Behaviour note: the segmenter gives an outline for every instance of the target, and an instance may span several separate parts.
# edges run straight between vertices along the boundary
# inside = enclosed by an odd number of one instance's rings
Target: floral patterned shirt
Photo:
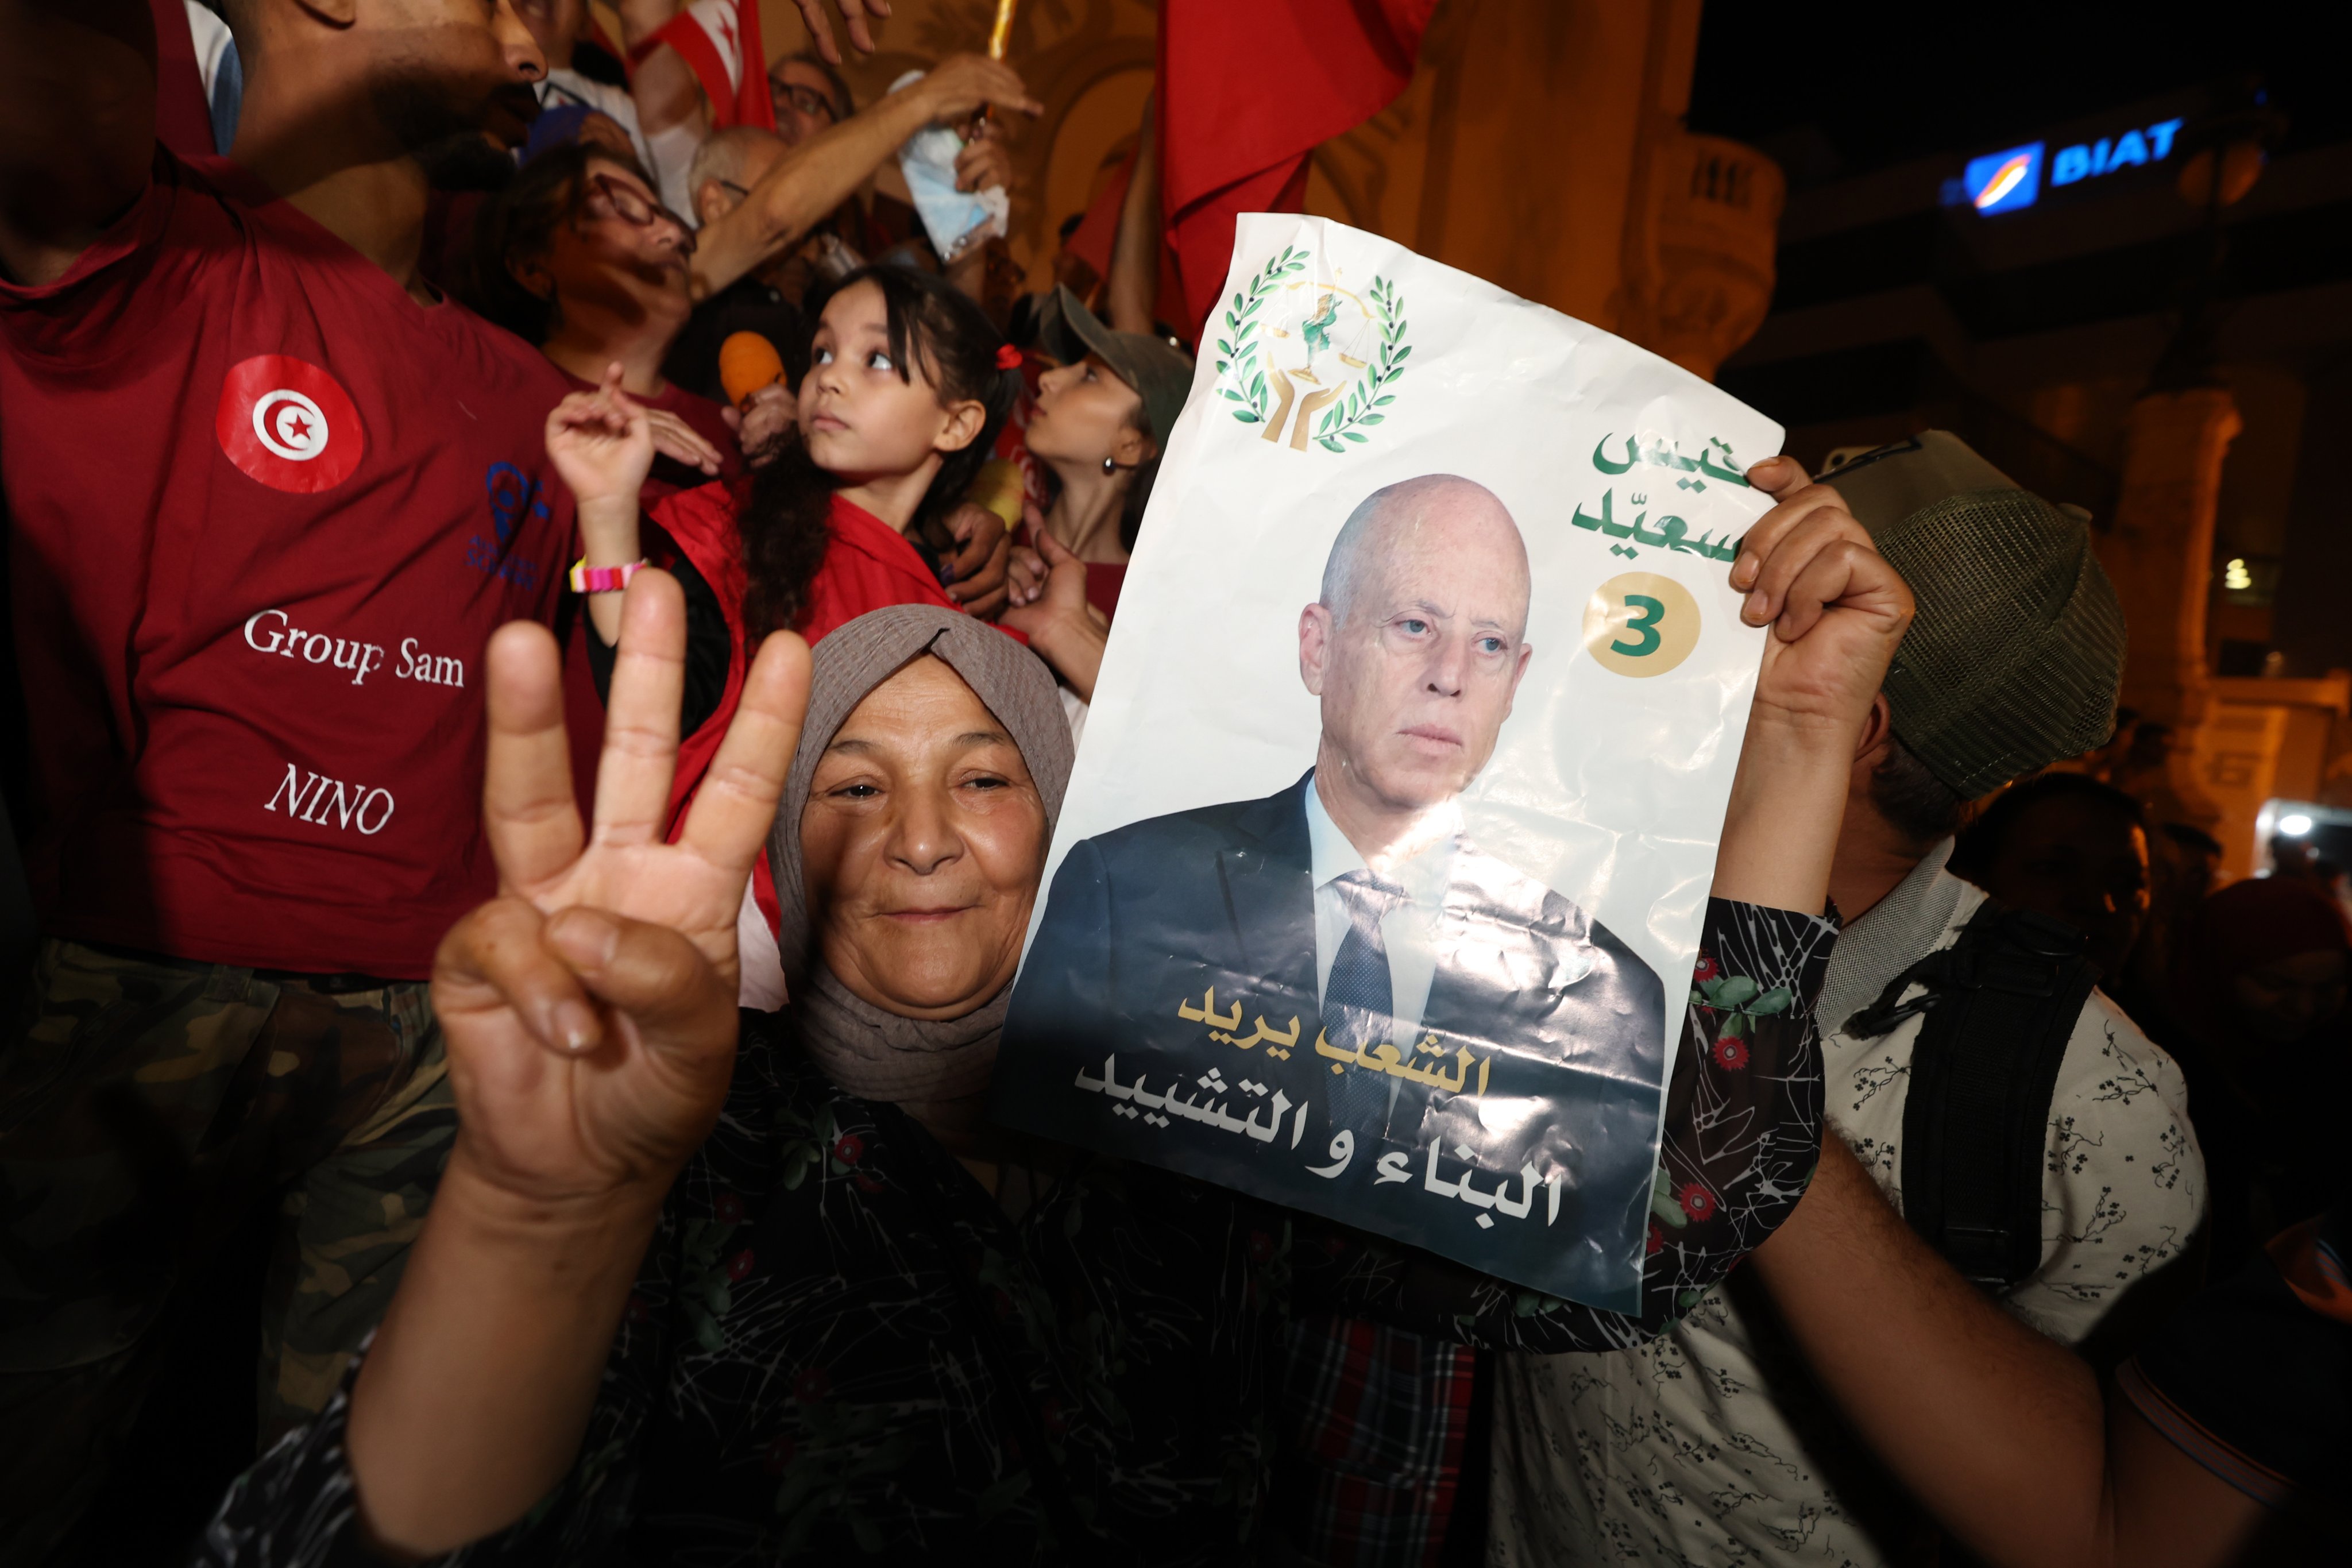
[[[617,1337],[575,1469],[522,1523],[450,1559],[467,1564],[882,1563],[1223,1564],[1258,1542],[1276,1442],[1276,1394],[1286,1326],[1305,1313],[1350,1313],[1480,1344],[1558,1352],[1638,1344],[1690,1305],[1793,1207],[1817,1155],[1822,1079],[1810,1008],[1835,933],[1827,921],[1717,900],[1708,908],[1702,999],[1689,1009],[1672,1079],[1643,1315],[1621,1316],[1528,1292],[1170,1173],[1083,1156],[1013,1218],[898,1108],[848,1096],[819,1077],[770,1015],[748,1014],[736,1080],[718,1127],[674,1189]],[[319,1422],[289,1436],[243,1477],[208,1531],[197,1561],[221,1568],[307,1568],[368,1560],[357,1539],[343,1440],[349,1383]]]

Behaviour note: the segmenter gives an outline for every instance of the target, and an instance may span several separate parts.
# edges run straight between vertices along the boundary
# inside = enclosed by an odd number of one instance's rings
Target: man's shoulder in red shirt
[[[133,206],[53,283],[0,288],[0,477],[15,531],[14,599],[35,771],[28,868],[50,933],[219,963],[422,977],[441,931],[494,885],[478,827],[482,647],[502,620],[552,617],[572,528],[570,501],[543,455],[542,421],[564,384],[540,354],[452,303],[422,305],[380,268],[224,159],[180,159],[158,147],[148,184]]]

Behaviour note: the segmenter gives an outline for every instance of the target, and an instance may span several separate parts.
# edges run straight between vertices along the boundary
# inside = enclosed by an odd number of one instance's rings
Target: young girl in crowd
[[[1054,497],[1046,510],[1026,507],[1024,544],[1014,552],[1006,623],[1022,630],[1080,700],[1090,701],[1097,670],[1162,451],[1189,390],[1192,365],[1186,355],[1156,335],[1108,328],[1066,286],[1045,302],[1039,344],[1063,363],[1042,376],[1024,435],[1029,454],[1055,478]]]
[[[1107,617],[1113,615],[1160,458],[1189,390],[1192,366],[1187,355],[1159,337],[1109,328],[1065,286],[1048,301],[1040,331],[1041,345],[1064,363],[1043,374],[1025,435],[1029,451],[1057,480],[1051,506],[1030,519],[1032,550],[1016,555],[1014,604],[1031,604],[1044,593],[1045,570],[1065,552],[1087,565],[1087,600]]]
[[[1018,394],[1017,361],[975,303],[937,277],[908,268],[875,265],[849,275],[822,303],[796,404],[797,437],[783,437],[747,481],[713,483],[666,496],[640,513],[656,432],[611,370],[596,391],[568,396],[548,417],[549,456],[577,497],[585,552],[573,586],[586,593],[591,629],[587,648],[600,691],[610,685],[625,582],[649,553],[643,517],[660,536],[651,549],[685,588],[688,642],[669,822],[680,822],[735,712],[751,651],[771,632],[789,628],[812,643],[871,609],[910,603],[961,609],[941,589],[938,563],[958,548],[947,523],[992,448]],[[768,931],[745,910],[745,940],[761,944],[780,919],[774,885],[761,866],[751,889]],[[768,1001],[772,964],[748,964],[747,998]],[[617,470],[595,459],[618,443],[633,454]]]
[[[1019,387],[1013,358],[978,306],[938,278],[911,269],[877,265],[849,275],[823,304],[797,398],[798,432],[745,483],[708,485],[663,498],[641,514],[646,464],[625,464],[617,486],[594,458],[618,443],[652,457],[646,412],[608,372],[602,387],[567,398],[549,416],[549,454],[578,499],[585,552],[577,585],[586,591],[602,682],[607,681],[620,623],[621,585],[648,553],[645,516],[664,534],[688,605],[688,668],[673,813],[691,795],[733,712],[751,648],[772,630],[792,629],[812,643],[866,611],[903,603],[958,608],[940,586],[937,563],[957,549],[947,524],[1005,422]]]

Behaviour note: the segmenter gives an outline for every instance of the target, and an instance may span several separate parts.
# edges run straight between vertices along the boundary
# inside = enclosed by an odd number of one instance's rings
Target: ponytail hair
[[[919,365],[942,405],[973,400],[984,409],[983,426],[967,446],[945,455],[907,531],[907,537],[935,572],[958,548],[946,522],[989,458],[1022,388],[1019,369],[1002,365],[1005,342],[978,304],[936,275],[898,265],[877,264],[854,271],[807,301],[806,319],[814,324],[832,295],[865,281],[878,286],[885,300],[888,353],[903,381]],[[775,459],[757,472],[741,521],[747,578],[746,630],[753,643],[772,630],[791,628],[805,607],[808,588],[823,563],[832,493],[839,481],[814,464],[797,437]]]

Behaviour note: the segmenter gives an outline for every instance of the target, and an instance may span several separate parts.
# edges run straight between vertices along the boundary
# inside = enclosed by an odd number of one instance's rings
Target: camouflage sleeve
[[[1560,1300],[1360,1236],[1302,1237],[1299,1302],[1465,1343],[1547,1353],[1627,1348],[1661,1334],[1783,1221],[1801,1197],[1818,1159],[1823,1101],[1822,1063],[1812,1008],[1837,932],[1833,919],[1711,899],[1667,1092],[1660,1160],[1654,1183],[1640,1314],[1621,1314]]]

